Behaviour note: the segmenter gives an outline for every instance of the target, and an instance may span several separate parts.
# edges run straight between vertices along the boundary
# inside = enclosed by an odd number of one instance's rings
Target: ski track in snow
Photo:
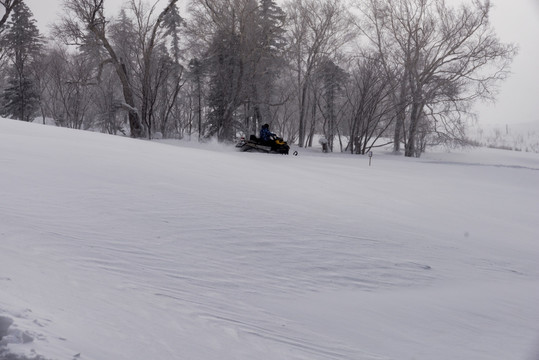
[[[428,159],[414,162],[381,155],[370,168],[361,157],[302,155],[298,157],[200,150],[76,132],[66,137],[64,129],[38,129],[2,121],[0,135],[0,162],[5,171],[0,179],[2,264],[0,284],[21,307],[37,311],[35,315],[8,308],[13,303],[0,296],[0,310],[40,324],[41,338],[52,343],[68,343],[77,352],[93,354],[94,358],[155,358],[156,354],[204,359],[220,354],[220,359],[398,359],[392,352],[352,337],[372,333],[360,323],[374,315],[369,309],[364,313],[355,308],[348,313],[360,329],[344,332],[351,321],[342,318],[343,330],[327,331],[314,318],[330,326],[332,319],[319,312],[328,297],[339,303],[348,296],[373,308],[377,302],[402,292],[422,291],[456,283],[529,283],[539,280],[535,222],[539,189],[527,185],[538,179],[535,166],[507,165],[489,167]],[[77,332],[62,334],[60,341],[51,339],[57,331],[67,331],[63,322],[88,323],[119,344],[119,350],[96,349],[84,344]],[[457,356],[475,354],[477,359],[488,359],[488,351],[455,349]],[[93,313],[118,314],[111,319],[91,319],[83,313],[89,303]],[[446,304],[435,295],[432,306],[428,300],[426,309],[435,313]],[[506,242],[515,234],[514,223],[519,223],[519,249]],[[519,205],[492,211],[492,207],[516,198]],[[505,180],[516,171],[520,174],[512,189]],[[393,309],[398,317],[415,299]],[[144,334],[124,334],[126,328],[145,329]],[[402,167],[398,186],[394,186],[395,167]],[[520,298],[507,305],[510,313],[521,303]],[[39,289],[41,281],[47,281],[51,294]],[[437,352],[428,345],[422,360]],[[26,297],[27,292],[41,298],[38,304]],[[139,343],[126,350],[132,336]],[[33,130],[36,134],[32,142],[24,142]],[[399,343],[406,334],[387,339]],[[464,340],[455,335],[450,347]],[[87,335],[91,340],[100,341],[100,334]],[[440,355],[437,359],[451,359],[455,354]],[[472,334],[483,330],[468,326]],[[327,314],[339,311],[332,305]],[[375,324],[378,314],[366,324]]]

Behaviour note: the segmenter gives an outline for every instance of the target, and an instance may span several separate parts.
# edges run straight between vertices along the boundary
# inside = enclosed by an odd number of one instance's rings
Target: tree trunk
[[[133,91],[130,84],[125,64],[121,62],[116,53],[110,44],[104,33],[95,26],[91,26],[90,30],[101,40],[104,47],[107,51],[110,57],[121,83],[125,102],[130,107],[129,114],[130,136],[136,138],[142,137],[143,133],[143,128],[138,114],[136,110],[136,106]]]
[[[138,138],[143,137],[143,129],[138,113],[133,109],[136,109],[134,96],[131,88],[129,84],[128,74],[124,63],[117,65],[116,67],[117,73],[119,77],[122,84],[123,93],[126,104],[132,108],[128,114],[130,130],[131,137]]]
[[[393,151],[396,153],[400,152],[400,147],[402,135],[401,132],[403,130],[405,121],[406,113],[406,103],[407,89],[406,82],[401,80],[400,98],[399,98],[397,106],[396,121],[394,134],[393,147]]]
[[[299,132],[298,143],[299,147],[303,147],[304,145],[305,139],[306,125],[305,127],[306,105],[306,97],[308,89],[308,85],[306,80],[302,86],[300,104],[299,128]]]
[[[416,155],[416,138],[418,127],[419,122],[421,117],[422,111],[424,104],[418,101],[413,101],[412,106],[410,120],[410,124],[408,134],[408,140],[405,146],[405,157],[412,157]]]

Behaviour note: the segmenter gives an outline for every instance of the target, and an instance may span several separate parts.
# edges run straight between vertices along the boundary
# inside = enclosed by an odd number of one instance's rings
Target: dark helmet
[[[263,129],[269,129],[269,123],[268,125],[267,123],[263,125],[262,128]]]

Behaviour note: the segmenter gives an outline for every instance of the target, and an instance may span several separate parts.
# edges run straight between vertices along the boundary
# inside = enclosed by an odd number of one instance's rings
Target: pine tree
[[[3,106],[2,111],[3,115],[15,118],[15,119],[27,121],[31,121],[39,108],[39,95],[33,81],[25,76],[20,77],[13,77],[8,80],[9,86],[4,90],[3,95],[4,106]]]
[[[286,43],[284,26],[286,15],[282,9],[276,4],[274,0],[260,0],[259,11],[260,22],[259,25],[261,48],[264,49],[269,56],[275,57],[283,51]]]
[[[166,29],[165,35],[171,37],[171,50],[175,63],[179,63],[181,58],[180,39],[179,32],[180,34],[180,29],[184,23],[184,19],[180,15],[178,7],[174,4],[173,4],[170,11],[166,15],[163,20],[163,24]]]
[[[25,3],[21,1],[14,8],[4,36],[2,40],[3,46],[6,50],[11,63],[11,67],[9,71],[8,87],[4,90],[3,99],[2,114],[17,119],[27,121],[31,121],[38,108],[39,98],[32,73],[32,64],[38,57],[42,49],[43,42],[31,11]]]
[[[196,108],[198,128],[198,140],[200,141],[204,131],[202,124],[202,109],[203,85],[205,73],[204,67],[201,61],[197,58],[193,58],[189,63],[189,77],[194,89],[194,95],[196,98]]]
[[[321,79],[323,90],[323,97],[325,101],[325,112],[324,116],[328,127],[323,130],[327,139],[330,151],[333,151],[333,143],[337,128],[336,112],[338,92],[342,89],[342,84],[345,80],[347,75],[344,70],[335,64],[331,59],[328,58],[323,60],[317,69],[318,75]]]
[[[208,105],[210,110],[208,115],[210,123],[209,131],[209,135],[216,135],[219,141],[233,140],[235,127],[233,114],[242,101],[242,83],[244,68],[242,60],[239,55],[240,53],[240,40],[237,35],[224,32],[217,33],[210,48],[210,56],[208,60],[210,67]]]
[[[253,104],[255,121],[259,126],[265,122],[269,122],[270,117],[270,108],[271,98],[274,92],[274,87],[275,81],[284,63],[283,58],[283,52],[286,44],[284,24],[286,16],[283,10],[276,4],[274,0],[260,0],[257,14],[258,18],[255,33],[257,41],[256,48],[253,50],[254,54],[254,72],[251,76],[252,82],[252,89],[250,93],[250,100]]]

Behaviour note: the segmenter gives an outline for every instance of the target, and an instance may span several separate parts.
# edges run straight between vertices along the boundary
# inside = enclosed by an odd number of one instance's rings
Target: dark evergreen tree
[[[325,120],[324,133],[328,141],[329,150],[333,151],[333,142],[337,131],[337,116],[336,112],[337,104],[337,98],[342,87],[342,83],[346,80],[347,75],[344,70],[339,67],[331,59],[325,59],[320,65],[318,69],[318,75],[321,79],[323,90],[323,99],[325,100],[324,113]]]
[[[180,44],[181,41],[180,36],[180,32],[181,28],[185,23],[184,19],[180,15],[178,7],[174,3],[172,8],[166,15],[163,22],[166,31],[165,35],[171,37],[171,42],[170,46],[171,50],[175,63],[179,63],[181,58],[182,58]]]
[[[39,94],[34,84],[34,81],[24,76],[15,76],[9,79],[8,86],[3,93],[3,98],[2,115],[20,120],[28,121],[32,121],[34,116],[39,109]]]
[[[276,54],[281,52],[286,44],[285,35],[286,30],[284,28],[286,15],[282,9],[276,4],[274,0],[260,0],[260,23],[261,37],[260,39],[262,48],[268,51],[268,53]]]
[[[198,134],[198,139],[200,142],[202,136],[204,132],[202,122],[202,102],[203,92],[204,72],[205,70],[201,61],[197,58],[193,58],[189,63],[189,78],[194,90],[194,94],[196,105],[196,111]]]
[[[7,24],[7,28],[2,40],[3,46],[6,50],[11,63],[9,71],[8,86],[4,91],[3,98],[2,114],[17,119],[27,121],[31,121],[36,112],[39,107],[39,95],[36,88],[32,68],[33,63],[41,52],[43,47],[43,42],[31,11],[25,3],[21,0],[13,9],[11,19]]]
[[[209,110],[209,136],[217,135],[219,141],[233,140],[234,131],[237,126],[234,122],[234,112],[242,102],[242,82],[244,71],[244,63],[240,57],[240,42],[238,36],[225,31],[216,34],[208,57],[210,73],[208,102]]]
[[[271,122],[270,107],[275,90],[275,82],[284,64],[283,53],[286,44],[284,27],[286,15],[282,9],[276,4],[274,0],[260,0],[257,13],[257,26],[254,32],[255,38],[255,49],[253,49],[253,64],[252,73],[249,79],[252,79],[251,90],[249,93],[249,100],[253,104],[254,125]]]

